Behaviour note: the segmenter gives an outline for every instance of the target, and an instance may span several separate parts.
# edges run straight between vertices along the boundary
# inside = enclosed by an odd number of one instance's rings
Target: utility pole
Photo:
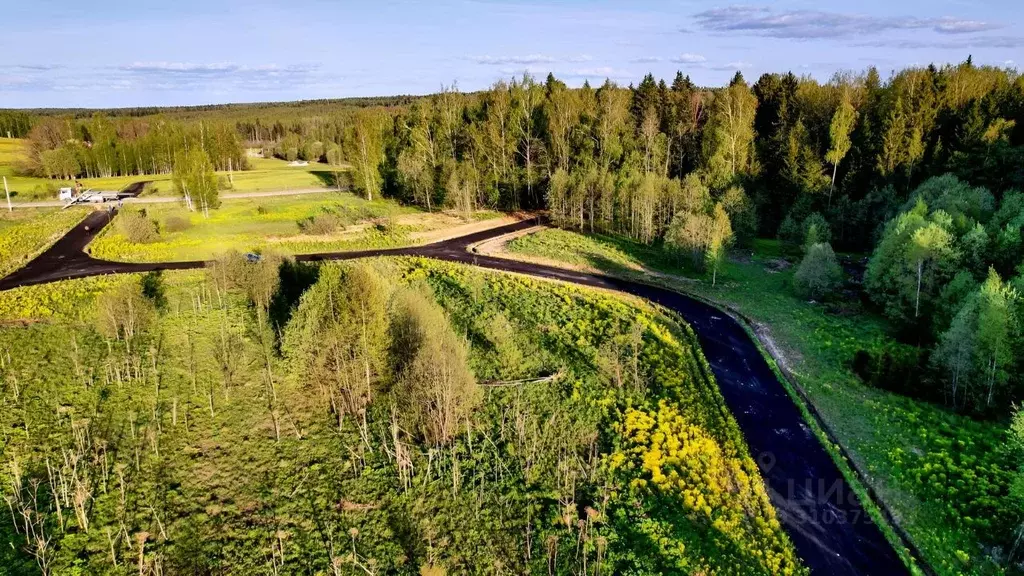
[[[13,210],[10,198],[10,195],[6,178],[6,176],[3,176],[3,180],[6,196],[9,212],[12,212]]]

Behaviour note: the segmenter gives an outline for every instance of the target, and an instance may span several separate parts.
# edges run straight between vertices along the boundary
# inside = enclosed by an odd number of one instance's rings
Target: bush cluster
[[[121,210],[116,219],[117,231],[126,238],[129,242],[137,244],[155,242],[159,237],[159,233],[157,223],[149,217],[145,209],[138,209],[138,210],[126,208]]]

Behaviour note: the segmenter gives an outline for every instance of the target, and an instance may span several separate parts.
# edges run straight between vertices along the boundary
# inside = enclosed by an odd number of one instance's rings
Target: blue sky
[[[462,90],[476,90],[525,71],[542,78],[549,70],[572,85],[602,82],[606,76],[623,85],[637,81],[648,71],[670,80],[678,68],[704,86],[724,83],[739,68],[751,81],[764,71],[792,71],[826,80],[837,70],[860,70],[873,63],[884,74],[907,65],[958,62],[972,54],[976,63],[1015,67],[1024,62],[1024,13],[1018,0],[934,0],[838,2],[791,1],[735,4],[703,1],[633,2],[562,0],[547,2],[464,0],[346,2],[322,0],[177,0],[159,3],[136,0],[32,0],[8,4],[0,36],[0,107],[104,107],[193,104],[429,93],[455,81]]]

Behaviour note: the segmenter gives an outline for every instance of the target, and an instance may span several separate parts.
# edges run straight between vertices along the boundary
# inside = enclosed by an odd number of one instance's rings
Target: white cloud
[[[909,49],[934,49],[957,50],[970,50],[980,48],[994,48],[1011,49],[1024,47],[1024,37],[1002,36],[976,36],[948,39],[926,40],[910,40],[884,39],[853,44],[857,47],[875,47]]]
[[[743,61],[733,61],[735,62],[730,62],[720,65],[711,66],[711,69],[718,70],[740,70],[749,68],[753,65],[751,63]]]
[[[555,58],[550,56],[538,54],[532,54],[524,56],[482,56],[470,58],[479,64],[494,65],[505,65],[512,64],[525,65],[547,63],[552,63],[557,62]]]
[[[239,65],[227,62],[217,63],[202,64],[178,62],[136,62],[131,64],[125,65],[120,67],[121,70],[129,72],[165,72],[174,73],[178,72],[183,73],[219,73],[236,71],[240,69]]]
[[[648,56],[643,57],[639,57],[631,60],[630,63],[657,63],[662,61],[662,58],[658,57]]]
[[[998,27],[982,21],[970,20],[961,20],[945,17],[947,18],[941,18],[934,24],[933,29],[937,32],[948,34],[959,34],[979,32],[993,29]]]
[[[506,67],[499,69],[499,73],[505,76],[519,76],[525,74],[533,76],[545,75],[549,72],[551,72],[551,68],[547,66],[537,65],[526,65],[528,66],[512,67]]]
[[[807,39],[846,37],[858,35],[873,34],[897,30],[930,30],[943,34],[967,34],[996,29],[1002,25],[980,21],[954,18],[949,16],[933,18],[899,17],[880,17],[861,14],[848,14],[815,10],[777,10],[771,7],[735,5],[701,12],[694,15],[697,24],[705,30],[717,32],[744,32],[754,35],[778,38]]]
[[[700,54],[690,53],[684,53],[680,55],[671,59],[672,62],[677,63],[692,64],[696,64],[703,63],[707,61],[706,57]]]

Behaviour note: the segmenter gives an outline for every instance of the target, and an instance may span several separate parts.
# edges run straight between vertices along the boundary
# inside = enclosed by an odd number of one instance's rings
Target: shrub
[[[796,244],[800,242],[803,235],[800,221],[791,214],[788,214],[784,219],[781,224],[778,231],[778,238],[787,244]]]
[[[793,278],[794,289],[801,297],[819,299],[826,297],[842,282],[842,271],[836,261],[835,255],[830,245],[826,243],[816,243],[810,247],[800,264]]]
[[[340,218],[335,214],[330,212],[325,212],[307,218],[298,222],[300,230],[304,233],[314,235],[327,235],[332,234],[340,228],[343,228]]]
[[[721,201],[729,216],[736,238],[737,243],[742,246],[749,246],[757,234],[758,222],[756,207],[741,187],[732,185],[722,196]]]
[[[128,351],[131,351],[133,342],[146,330],[151,323],[155,314],[154,303],[145,296],[142,283],[129,282],[100,295],[96,302],[96,329],[106,337],[124,341]]]
[[[163,227],[163,231],[170,233],[176,233],[184,231],[192,227],[192,222],[188,217],[182,216],[170,216],[164,220]]]
[[[395,230],[396,226],[396,220],[392,214],[389,214],[381,217],[373,218],[373,223],[376,230],[381,233],[388,234]]]
[[[117,226],[118,230],[129,242],[136,243],[147,243],[152,242],[158,239],[158,235],[157,224],[148,217],[145,209],[136,210],[126,209],[121,211],[117,219]]]
[[[46,183],[44,184],[36,185],[31,191],[26,194],[30,200],[51,200],[57,197],[60,186],[54,183]]]
[[[814,212],[801,219],[798,215],[791,213],[783,220],[779,230],[779,238],[792,248],[801,247],[805,252],[815,244],[831,242],[831,228],[827,221],[820,213]]]
[[[809,251],[811,247],[817,244],[829,244],[831,241],[831,229],[826,219],[819,213],[815,212],[810,215],[804,220],[802,228],[803,234],[803,247],[805,251]]]
[[[927,375],[926,365],[927,355],[917,348],[900,344],[890,344],[886,349],[869,351],[865,349],[856,350],[851,367],[853,372],[867,385],[912,397],[930,401],[942,401],[941,392],[928,385],[924,379]]]
[[[279,287],[280,279],[279,270],[285,257],[272,252],[266,252],[252,256],[235,251],[229,251],[214,259],[207,267],[208,273],[217,289],[222,291],[235,290],[242,293],[256,307],[259,314],[266,312],[269,308],[272,300]]]
[[[153,303],[157,310],[161,310],[165,309],[167,304],[166,291],[162,271],[158,270],[154,270],[142,276],[140,283],[142,294]]]

